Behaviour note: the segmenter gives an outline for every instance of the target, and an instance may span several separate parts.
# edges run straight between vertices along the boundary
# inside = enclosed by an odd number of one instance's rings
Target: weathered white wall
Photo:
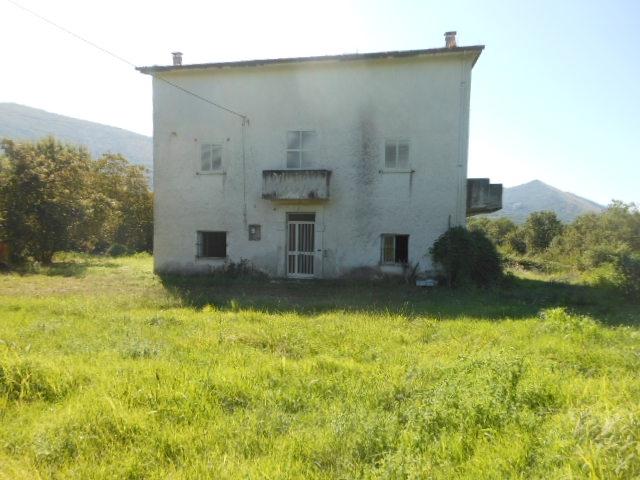
[[[272,275],[285,276],[285,224],[287,212],[316,211],[317,247],[323,249],[320,276],[333,277],[349,273],[352,268],[379,266],[381,233],[409,234],[410,263],[420,263],[420,270],[431,267],[427,250],[448,225],[461,225],[465,220],[469,90],[473,55],[461,52],[449,55],[259,66],[165,72],[160,75],[190,90],[244,113],[251,119],[244,128],[241,121],[154,78],[154,159],[155,225],[154,252],[156,270],[190,272],[221,265],[223,260],[196,259],[196,230],[226,230],[229,260],[247,259]],[[286,131],[291,130],[316,130],[319,153],[315,168],[331,170],[330,201],[320,204],[281,205],[262,198],[262,170],[285,168]],[[401,137],[410,139],[410,172],[383,174],[385,138]],[[223,143],[223,174],[197,175],[201,143]],[[247,224],[262,224],[262,239],[257,242],[248,240]]]

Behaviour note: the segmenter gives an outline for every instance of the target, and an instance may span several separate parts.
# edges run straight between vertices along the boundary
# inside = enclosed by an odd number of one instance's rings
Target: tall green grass
[[[151,273],[151,259],[145,255],[108,260],[71,256],[51,269],[0,276],[0,478],[603,478],[638,478],[640,474],[640,337],[638,307],[593,290],[522,279],[502,291],[426,291],[397,284],[258,283],[200,279],[159,279]]]

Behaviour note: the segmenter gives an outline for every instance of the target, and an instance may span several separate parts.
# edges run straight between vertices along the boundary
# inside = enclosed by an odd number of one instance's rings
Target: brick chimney
[[[447,31],[449,32],[445,32],[445,44],[446,48],[455,48],[457,47],[456,38],[456,31]]]
[[[173,60],[173,65],[176,66],[181,66],[182,64],[182,52],[172,52]]]

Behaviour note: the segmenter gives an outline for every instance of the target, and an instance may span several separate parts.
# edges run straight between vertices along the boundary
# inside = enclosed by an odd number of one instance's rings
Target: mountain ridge
[[[493,218],[506,217],[517,223],[523,223],[531,212],[547,210],[554,211],[560,220],[567,223],[571,222],[581,215],[587,213],[598,213],[603,211],[606,207],[586,198],[559,189],[536,179],[526,183],[512,187],[503,189],[503,209],[488,215]]]
[[[0,103],[0,138],[8,138],[16,140],[36,140],[51,135],[60,141],[86,146],[93,156],[97,157],[105,153],[120,153],[133,163],[152,169],[152,138],[121,128],[71,117],[15,103]]]

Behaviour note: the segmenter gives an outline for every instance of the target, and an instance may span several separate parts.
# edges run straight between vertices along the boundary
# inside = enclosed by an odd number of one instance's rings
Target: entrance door
[[[289,213],[287,219],[287,276],[297,278],[309,278],[314,276],[315,260],[315,213]]]

